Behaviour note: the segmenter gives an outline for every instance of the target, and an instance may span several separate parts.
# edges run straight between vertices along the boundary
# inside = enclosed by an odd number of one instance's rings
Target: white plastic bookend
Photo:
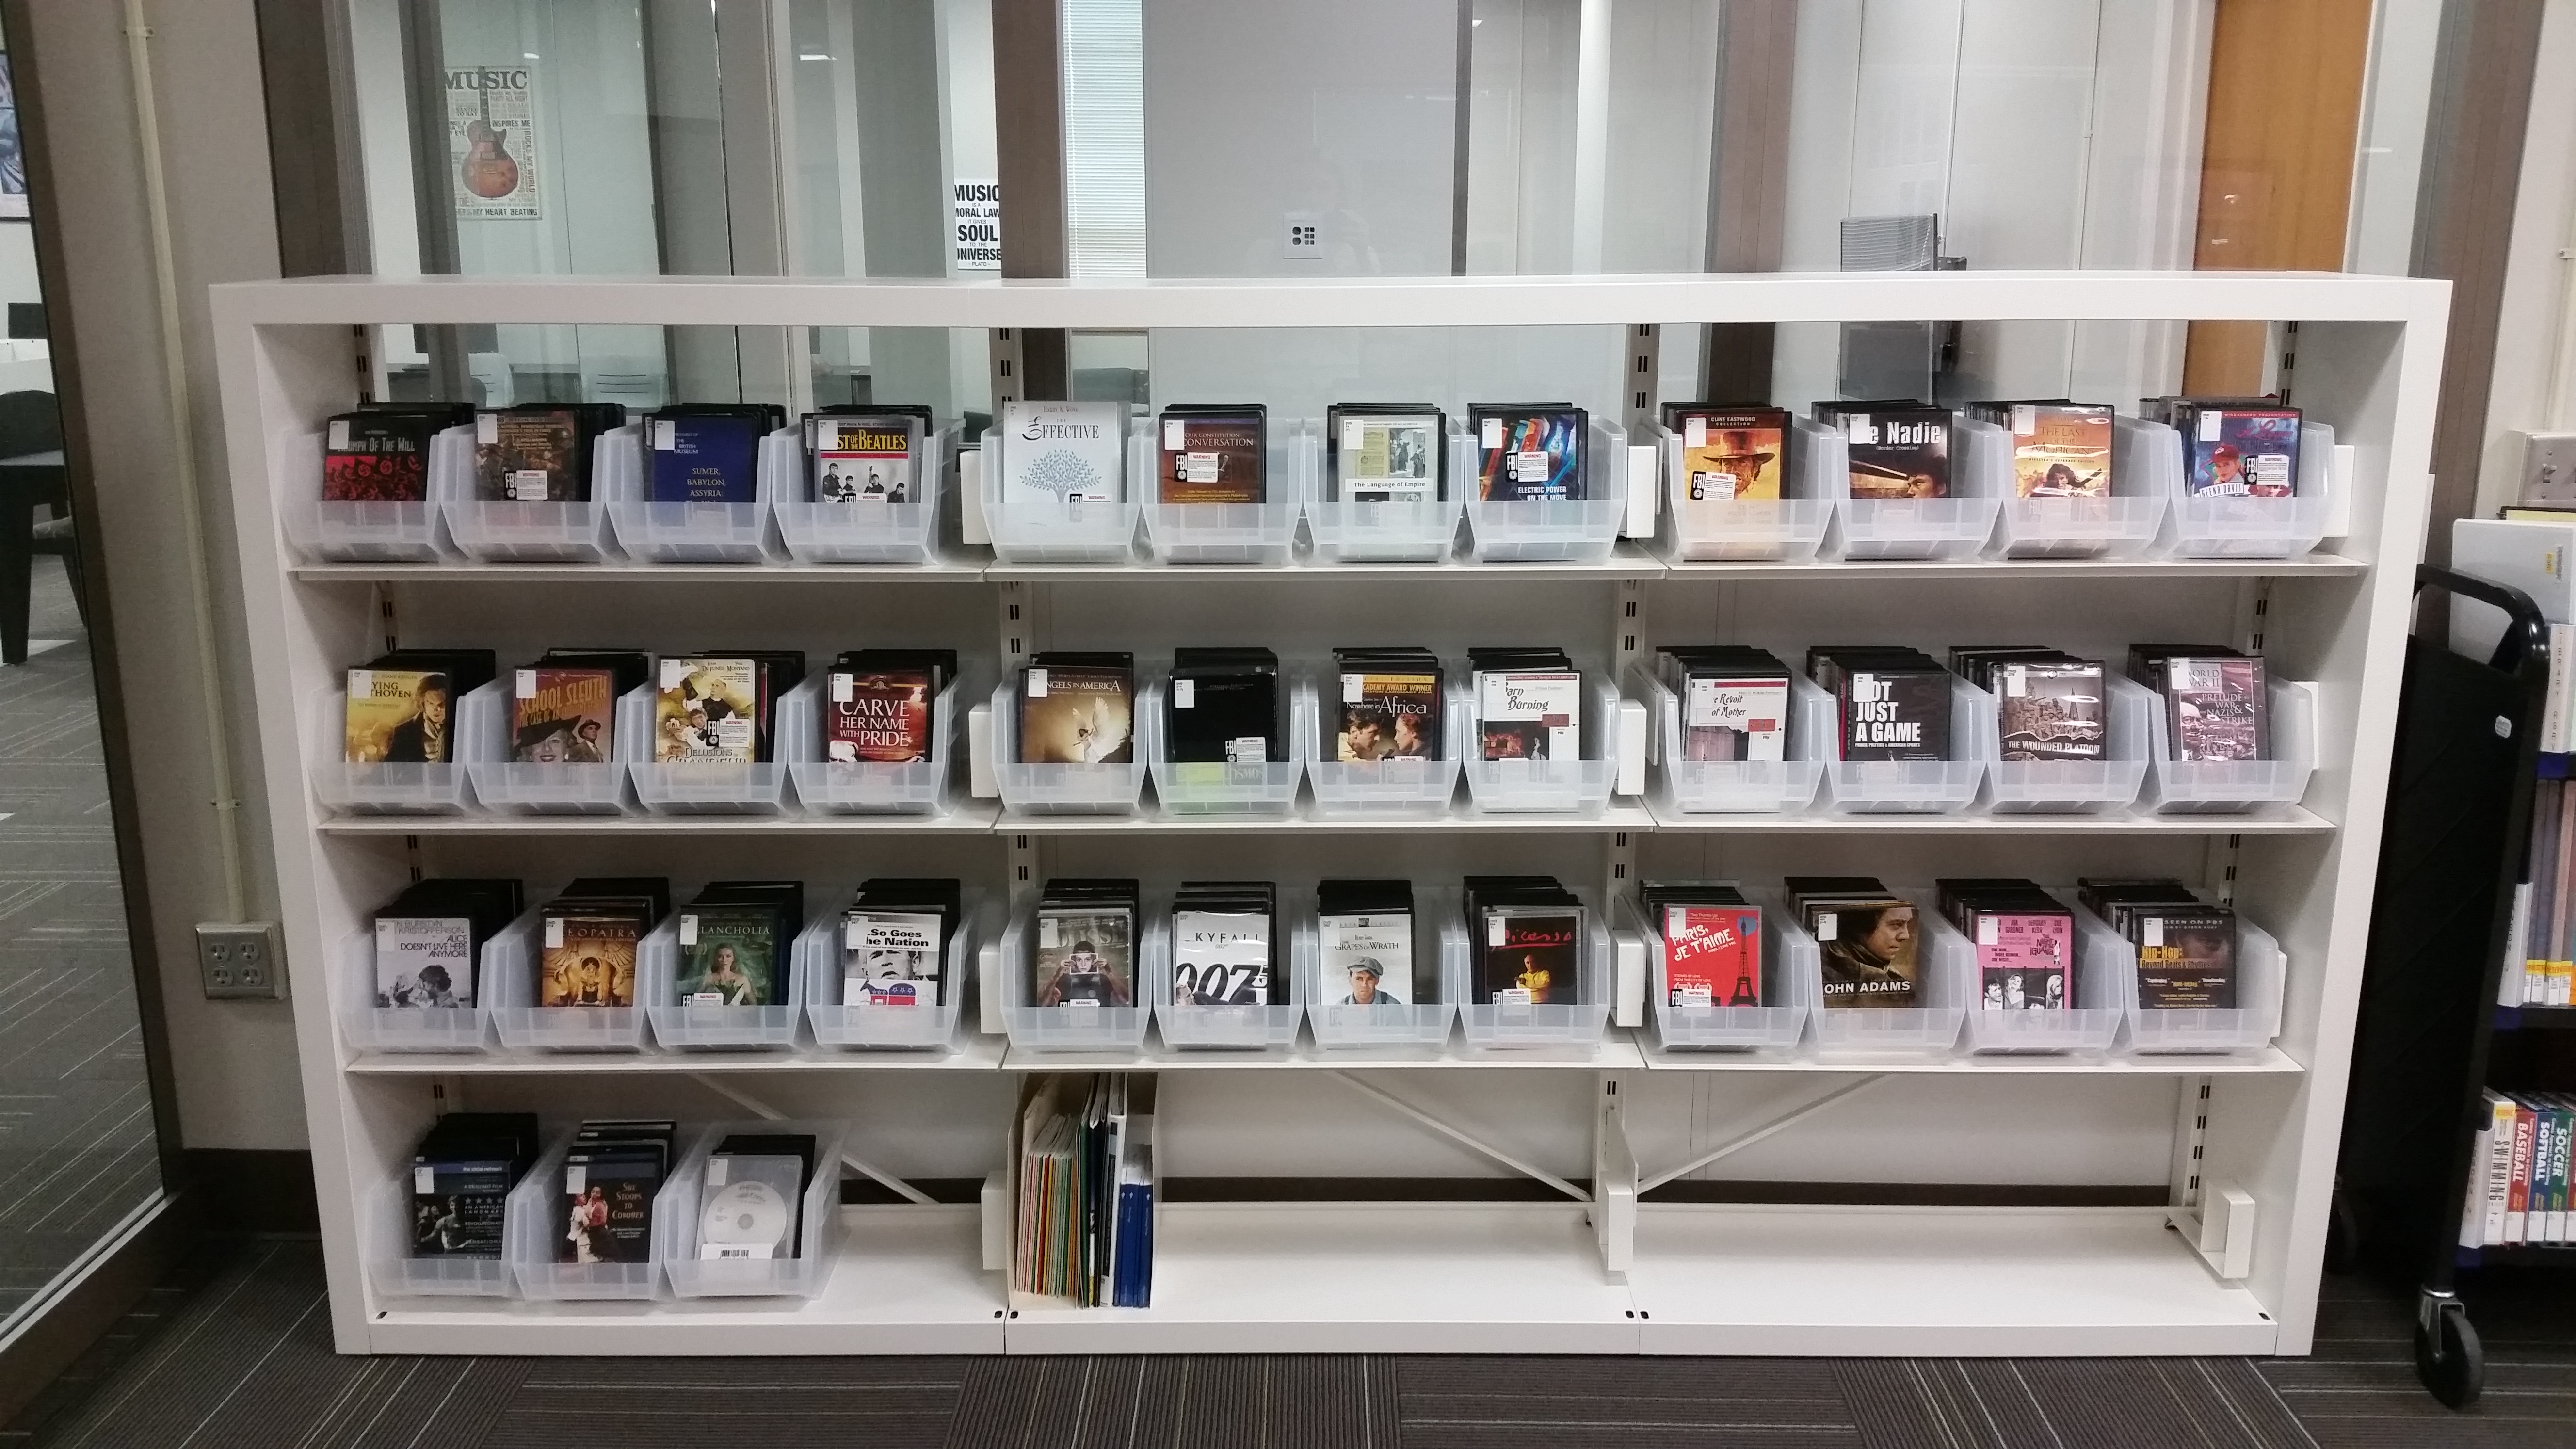
[[[1602,1086],[1595,1133],[1594,1174],[1595,1192],[1589,1212],[1605,1274],[1612,1282],[1622,1282],[1633,1263],[1639,1190],[1639,1175],[1636,1160],[1624,1130],[1624,1117],[1616,1081],[1607,1081]]]
[[[1646,764],[1649,715],[1645,705],[1634,699],[1621,697],[1617,713],[1615,794],[1632,797],[1642,795],[1646,786]]]
[[[1646,943],[1637,933],[1622,930],[1614,932],[1613,1024],[1622,1027],[1643,1026],[1645,1013],[1647,962]]]
[[[967,545],[989,546],[990,538],[986,521],[983,475],[984,455],[982,447],[962,448],[959,455],[959,484],[961,541]]]
[[[969,713],[968,725],[970,794],[977,799],[998,798],[999,788],[995,772],[991,725],[993,713],[990,701],[973,706]]]
[[[998,1036],[1006,1034],[1004,980],[1006,967],[1002,942],[997,938],[986,940],[980,944],[977,955],[978,989],[978,1031],[983,1035]]]
[[[981,1187],[979,1220],[982,1266],[986,1272],[1004,1272],[1010,1267],[1013,1215],[1009,1180],[1005,1172],[997,1170],[987,1176]]]
[[[2237,1283],[2249,1277],[2256,1220],[2256,1203],[2250,1194],[2231,1182],[2212,1180],[2204,1184],[2202,1203],[2198,1207],[2174,1210],[2170,1217],[2218,1279]]]
[[[1653,442],[1631,444],[1628,448],[1626,480],[1627,512],[1622,535],[1633,538],[1653,538],[1658,527],[1659,470],[1659,450]]]

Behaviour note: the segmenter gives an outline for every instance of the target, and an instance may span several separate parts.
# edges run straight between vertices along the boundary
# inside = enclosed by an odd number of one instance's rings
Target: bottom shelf
[[[982,1271],[979,1220],[976,1207],[843,1207],[842,1246],[823,1293],[815,1299],[757,1298],[588,1302],[481,1299],[388,1299],[367,1325],[368,1347],[373,1352],[515,1355],[707,1355],[992,1354],[1005,1349],[1001,1275]]]
[[[1643,1352],[1680,1354],[2029,1356],[2260,1355],[2274,1352],[2279,1329],[2248,1290],[2218,1280],[2157,1209],[1723,1206],[1641,1204],[1630,1286],[1640,1313]]]

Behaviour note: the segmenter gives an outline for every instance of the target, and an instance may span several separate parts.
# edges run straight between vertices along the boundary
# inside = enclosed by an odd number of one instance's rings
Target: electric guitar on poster
[[[470,193],[488,200],[500,199],[513,193],[521,183],[520,165],[506,150],[506,130],[493,127],[490,121],[488,95],[481,98],[481,115],[467,123],[466,132],[470,147],[460,166],[461,181]]]

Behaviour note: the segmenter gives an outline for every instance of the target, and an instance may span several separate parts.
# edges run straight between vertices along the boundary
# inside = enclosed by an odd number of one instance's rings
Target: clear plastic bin
[[[1039,1007],[1031,1004],[1038,896],[1033,893],[1013,911],[999,943],[1004,1026],[1013,1050],[1042,1051],[1131,1052],[1141,1050],[1153,1013],[1150,1005]],[[1154,952],[1168,949],[1168,934],[1148,927],[1138,932],[1136,971],[1139,992],[1157,968]],[[1154,918],[1150,908],[1143,913],[1148,922]]]
[[[1152,967],[1139,983],[1167,1045],[1177,1048],[1215,1048],[1283,1051],[1294,1046],[1307,1010],[1298,1001],[1295,971],[1298,932],[1312,933],[1311,903],[1282,896],[1278,914],[1289,938],[1279,942],[1271,966],[1274,985],[1286,986],[1290,1004],[1259,1006],[1177,1006],[1174,1001],[1174,905],[1168,896],[1157,899],[1148,909],[1152,930],[1162,939],[1154,950],[1142,954]]]
[[[368,1195],[366,1230],[369,1276],[378,1296],[398,1298],[437,1297],[511,1297],[514,1277],[507,1256],[510,1213],[525,1209],[515,1190],[504,1204],[503,1254],[490,1258],[444,1256],[414,1257],[406,1254],[415,1234],[411,1167],[406,1163]]]
[[[1933,950],[1929,934],[1935,926],[1934,913],[1917,905],[1919,1006],[1896,1008],[1827,1006],[1822,993],[1820,947],[1803,922],[1791,918],[1784,907],[1779,928],[1765,942],[1779,946],[1778,960],[1785,979],[1816,1006],[1811,1015],[1818,1052],[1823,1055],[1916,1058],[1948,1056],[1957,1043],[1967,1002],[1973,994],[1973,977],[1961,972],[1958,957]],[[1920,892],[1898,892],[1919,902]]]
[[[621,482],[632,482],[631,471],[622,477],[606,459],[617,433],[634,434],[638,425],[603,433],[594,443],[591,500],[584,502],[524,502],[478,499],[470,477],[460,495],[445,501],[444,513],[451,536],[462,551],[476,559],[488,562],[596,563],[618,557],[609,514],[618,497],[613,491]]]
[[[647,809],[660,814],[777,815],[790,810],[785,790],[790,775],[784,747],[790,729],[810,729],[822,678],[811,675],[776,700],[771,761],[758,763],[655,763],[646,751],[629,767],[639,799]],[[619,732],[639,739],[652,740],[657,695],[648,687],[620,701]],[[802,714],[802,726],[788,723]]]
[[[680,939],[694,910],[684,905],[675,912],[673,950],[639,954],[636,984],[637,999],[644,1003],[656,1041],[666,1050],[741,1050],[794,1048],[804,1010],[804,976],[797,968],[792,942],[774,969],[786,1000],[757,1006],[692,1005],[678,1001],[679,975],[687,942]]]
[[[985,460],[981,471],[986,533],[997,560],[1005,565],[1122,565],[1134,562],[1141,496],[1152,488],[1152,476],[1121,478],[1117,502],[1091,505],[1076,519],[1036,510],[1014,511],[1003,504],[1012,441],[998,425],[984,434]]]
[[[653,1202],[654,1229],[647,1263],[581,1263],[558,1261],[558,1250],[569,1247],[567,1163],[571,1140],[569,1134],[546,1153],[513,1190],[506,1206],[505,1255],[523,1297],[544,1301],[637,1300],[664,1297],[661,1226],[674,1215],[696,1216],[694,1194],[684,1203],[676,1191],[677,1181],[666,1179]]]
[[[502,758],[472,761],[469,768],[476,796],[483,806],[498,813],[534,815],[609,815],[629,813],[636,807],[628,768],[645,745],[647,736],[629,727],[630,719],[651,717],[654,693],[650,686],[641,686],[620,700],[611,762],[594,764],[515,762],[507,758],[506,713]]]
[[[316,700],[312,715],[316,748],[328,756],[313,763],[311,777],[317,800],[334,812],[367,815],[454,815],[471,808],[470,770],[475,762],[497,758],[505,753],[508,713],[500,680],[476,688],[454,701],[451,764],[351,763],[345,760],[347,691],[334,689]]]
[[[1024,814],[1134,814],[1137,810],[1147,772],[1144,738],[1158,704],[1158,685],[1148,685],[1136,691],[1134,724],[1131,731],[1131,763],[1084,765],[1018,763],[1018,682],[1011,677],[997,687],[991,699],[994,773],[1000,793],[1009,811]]]
[[[1599,813],[1607,804],[1617,777],[1616,740],[1620,697],[1613,683],[1587,668],[1584,673],[1583,757],[1578,760],[1481,759],[1481,722],[1477,711],[1472,676],[1461,672],[1469,714],[1463,769],[1474,808],[1487,813],[1569,813],[1587,816]]]
[[[2332,508],[2334,431],[2326,425],[2302,422],[2299,469],[2294,497],[2271,498],[2195,495],[2188,493],[2183,442],[2174,428],[2159,423],[2122,417],[2115,420],[2115,467],[2125,467],[2130,457],[2147,459],[2151,477],[2161,480],[2171,501],[2157,540],[2156,552],[2165,556],[2192,558],[2291,558],[2306,555],[2322,541]]]
[[[474,1052],[486,1049],[489,1037],[489,1002],[480,989],[497,949],[522,951],[537,927],[533,913],[524,915],[482,946],[476,963],[473,1005],[456,1007],[393,1007],[376,1005],[375,940],[372,927],[350,933],[339,946],[342,1033],[352,1050],[380,1052]],[[514,936],[522,938],[514,945],[504,945]]]
[[[1312,783],[1318,816],[1371,819],[1416,819],[1446,816],[1455,793],[1472,724],[1465,696],[1453,689],[1446,705],[1442,757],[1346,763],[1324,757],[1328,739],[1322,727],[1321,674],[1309,673],[1299,679],[1292,700],[1292,726],[1298,754]]]
[[[2001,499],[1962,493],[1955,468],[1951,496],[1925,499],[1869,499],[1851,497],[1847,440],[1842,430],[1795,418],[1804,467],[1813,467],[1816,485],[1824,491],[1808,495],[1831,498],[1835,503],[1836,524],[1822,553],[1829,558],[1914,560],[1974,557],[1993,536]],[[1962,418],[1952,413],[1954,438]]]
[[[1648,968],[1648,1001],[1659,1045],[1666,1049],[1790,1052],[1803,1040],[1807,1018],[1815,1010],[1814,982],[1802,973],[1783,970],[1779,943],[1787,915],[1776,899],[1747,891],[1746,896],[1762,913],[1762,963],[1764,972],[1778,985],[1776,1006],[1674,1006],[1668,986],[1666,946],[1659,929],[1645,919],[1632,897],[1621,895],[1617,907],[1619,929],[1636,934],[1643,944]]]
[[[1962,679],[1956,687],[1971,700],[1969,752],[1985,762],[1992,814],[2056,813],[2097,814],[2127,807],[2137,799],[2147,766],[2142,713],[2124,705],[2116,694],[2104,703],[2104,757],[2098,761],[2009,761],[2001,759],[1999,699]]]
[[[1815,758],[1796,758],[1780,761],[1694,761],[1683,758],[1680,699],[1648,669],[1639,666],[1630,671],[1631,694],[1645,701],[1653,716],[1647,739],[1656,804],[1680,813],[1786,813],[1803,811],[1813,802],[1825,765]],[[1788,743],[1793,751],[1801,744],[1793,728]]]
[[[1454,475],[1446,483],[1447,497],[1418,502],[1356,502],[1324,495],[1334,482],[1325,475],[1323,419],[1309,418],[1296,421],[1305,450],[1303,511],[1317,560],[1332,563],[1375,562],[1448,562],[1455,552],[1458,526],[1463,507],[1463,489]]]
[[[916,462],[920,486],[914,499],[899,504],[880,501],[812,502],[802,437],[797,428],[781,429],[764,440],[761,462],[773,513],[787,551],[799,561],[817,564],[930,564],[938,561],[944,499],[951,489],[961,424],[953,420],[925,433]]]
[[[2298,803],[2304,797],[2316,757],[2316,700],[2312,684],[2268,677],[2272,759],[2259,761],[2177,761],[2172,758],[2170,723],[2160,695],[2123,677],[2111,680],[2115,708],[2127,707],[2145,714],[2148,764],[2143,801],[2157,813],[2243,813]]]
[[[1462,430],[1450,434],[1452,490],[1461,493],[1469,523],[1472,556],[1479,562],[1592,563],[1606,561],[1614,551],[1628,511],[1626,429],[1595,414],[1591,419],[1584,469],[1585,499],[1487,502],[1480,497],[1477,440]]]
[[[433,435],[428,459],[426,497],[418,502],[325,501],[320,498],[324,463],[324,437],[319,432],[286,438],[280,448],[290,478],[297,480],[282,519],[289,539],[305,556],[319,562],[436,562],[456,552],[441,520],[444,501],[470,495],[474,430],[460,425]]]
[[[844,1121],[787,1119],[720,1122],[696,1131],[656,1204],[653,1251],[666,1267],[671,1291],[681,1299],[764,1296],[819,1298],[832,1272],[839,1235],[842,1155],[852,1129]],[[795,1257],[704,1259],[700,1255],[703,1191],[712,1152],[728,1135],[737,1134],[810,1134],[816,1140],[812,1172],[800,1199]]]
[[[1776,500],[1690,499],[1683,437],[1651,421],[1642,437],[1658,447],[1666,503],[1660,529],[1661,554],[1669,561],[1807,561],[1817,556],[1834,512],[1834,498],[1820,487],[1816,471],[1800,464],[1815,451],[1807,435],[1813,428],[1793,428],[1792,457],[1783,462],[1783,487],[1791,496]]]
[[[945,948],[940,1002],[931,1007],[852,1004],[844,1000],[843,901],[817,914],[796,942],[797,969],[804,979],[805,1009],[817,1041],[826,1047],[950,1052],[956,1050],[964,1000],[975,988],[978,946],[992,925],[982,893],[968,890],[964,898],[961,927]]]
[[[641,1051],[645,1045],[648,1012],[641,1006],[617,1007],[539,1006],[537,992],[542,953],[539,934],[542,906],[521,919],[533,925],[526,933],[497,939],[486,949],[481,989],[504,1046],[517,1050],[568,1051]],[[671,959],[677,952],[675,920],[665,920],[638,943],[635,977],[639,1001],[644,982],[657,974],[667,980],[675,968]]]
[[[771,519],[770,469],[756,467],[752,502],[650,501],[644,473],[642,423],[603,434],[597,454],[596,491],[601,480],[612,480],[606,490],[613,526],[621,549],[637,560],[650,563],[761,563],[781,554]]]
[[[810,813],[945,815],[953,804],[949,789],[956,759],[962,751],[963,711],[957,708],[961,685],[954,680],[933,700],[930,760],[910,762],[833,762],[826,760],[820,721],[825,704],[818,692],[810,709],[780,712],[777,754],[788,763],[799,803]]]
[[[2079,907],[2076,913],[2078,930],[2088,950],[2105,963],[2106,988],[2112,992],[2127,1023],[2121,1050],[2132,1055],[2193,1054],[2215,1055],[2256,1053],[2271,1045],[2280,1028],[2287,961],[2276,939],[2239,913],[2237,920],[2237,1008],[2150,1009],[2139,1006],[2136,950],[2106,922]]]
[[[1804,676],[1793,676],[1792,687],[1798,734],[1794,750],[1798,757],[1822,761],[1827,800],[1834,809],[1857,813],[1957,813],[1976,799],[1987,767],[1982,759],[1970,757],[1938,761],[1846,761],[1839,759],[1839,732],[1835,698]],[[1953,754],[1963,754],[1973,747],[1975,703],[1965,682],[1954,678],[1952,737]]]
[[[1137,743],[1148,764],[1158,800],[1166,813],[1180,815],[1288,814],[1296,804],[1303,768],[1291,741],[1288,760],[1257,763],[1175,762],[1168,760],[1162,701],[1170,695],[1167,678],[1150,686],[1150,712],[1137,720]]]
[[[1441,926],[1443,992],[1457,1007],[1468,1046],[1477,1050],[1518,1050],[1591,1051],[1605,1033],[1610,1009],[1611,941],[1599,911],[1586,908],[1578,957],[1577,1004],[1518,1006],[1474,1003],[1473,956],[1466,923],[1455,910]]]
[[[1418,1051],[1446,1046],[1456,1008],[1454,1000],[1411,1004],[1401,1008],[1359,1007],[1338,1001],[1347,986],[1336,982],[1329,1002],[1322,976],[1320,942],[1314,904],[1310,897],[1297,904],[1299,928],[1290,934],[1291,966],[1297,997],[1303,1001],[1317,1047],[1326,1052],[1380,1050]],[[1440,955],[1444,925],[1459,915],[1459,896],[1456,890],[1416,889],[1413,899],[1413,949],[1417,959],[1433,965],[1445,975],[1446,959]]]
[[[2100,1054],[2110,1049],[2124,1012],[2118,1001],[2115,964],[2105,960],[2079,928],[2069,982],[2073,1002],[2067,1009],[2010,1009],[1986,1005],[1975,989],[1981,979],[1973,943],[1946,921],[1926,915],[1925,955],[1937,959],[1937,972],[1962,975],[1971,986],[1970,1005],[1964,1014],[1967,1050],[1975,1054]]]
[[[2154,544],[2167,506],[2170,484],[2153,474],[2161,460],[2127,455],[2115,443],[2110,494],[2097,497],[2020,497],[2014,469],[2012,435],[2002,426],[1963,417],[1959,423],[1956,480],[1965,494],[1999,499],[1998,527],[1988,555],[2006,558],[2138,558]]]
[[[1291,558],[1304,489],[1305,451],[1292,421],[1270,431],[1264,495],[1271,501],[1261,504],[1171,504],[1160,501],[1159,450],[1154,432],[1158,420],[1140,414],[1131,430],[1129,472],[1149,498],[1142,509],[1149,552],[1156,562],[1171,564],[1285,565]]]

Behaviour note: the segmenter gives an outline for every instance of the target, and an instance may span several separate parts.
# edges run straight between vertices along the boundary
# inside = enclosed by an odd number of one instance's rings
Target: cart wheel
[[[2358,1208],[2339,1186],[2331,1194],[2323,1263],[2325,1273],[2338,1276],[2348,1275],[2359,1267],[2363,1234]]]
[[[2482,1345],[2461,1304],[2455,1300],[2440,1304],[2430,1330],[2419,1320],[2415,1342],[2419,1378],[2437,1400],[2452,1409],[2464,1409],[2476,1401],[2482,1391],[2484,1368]]]

